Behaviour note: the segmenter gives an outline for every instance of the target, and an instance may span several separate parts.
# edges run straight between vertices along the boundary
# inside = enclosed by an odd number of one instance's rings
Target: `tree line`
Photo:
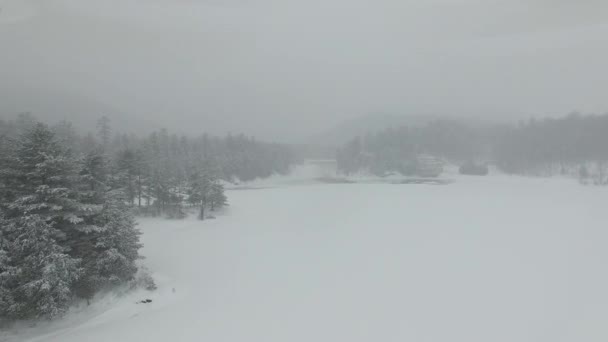
[[[203,212],[219,209],[226,204],[223,188],[224,184],[235,183],[268,177],[274,174],[287,174],[296,160],[295,153],[291,147],[281,144],[262,142],[242,134],[217,137],[204,134],[197,137],[180,136],[161,129],[144,136],[122,133],[113,133],[110,120],[103,116],[98,122],[96,131],[85,134],[78,134],[70,122],[60,122],[50,127],[62,145],[77,154],[84,155],[101,147],[108,162],[108,176],[113,187],[124,189],[127,202],[133,206],[139,214],[177,218],[183,217],[188,206],[197,206]],[[9,136],[14,132],[24,131],[36,121],[31,115],[22,114],[16,120],[5,122],[0,121],[0,133]]]
[[[22,114],[14,121],[0,121],[0,319],[54,318],[63,314],[75,300],[90,300],[98,292],[125,284],[132,286],[141,283],[153,289],[153,282],[147,274],[139,275],[137,262],[141,245],[134,214],[183,217],[188,206],[196,207],[201,220],[209,216],[208,212],[220,209],[227,204],[223,183],[257,178],[287,172],[293,160],[289,149],[281,145],[259,142],[241,135],[219,138],[205,135],[195,138],[172,135],[163,129],[143,137],[124,134],[113,134],[108,118],[100,118],[96,133],[78,134],[69,121],[50,126],[39,122],[32,115]]]
[[[587,175],[594,178],[594,182],[601,184],[607,183],[605,168],[608,157],[608,115],[589,115],[571,114],[564,117],[539,120],[533,119],[512,124],[485,124],[453,120],[437,120],[426,125],[392,128],[377,133],[355,138],[337,150],[338,168],[345,173],[365,171],[378,175],[384,175],[391,172],[410,174],[415,167],[416,157],[422,154],[432,155],[455,164],[475,165],[472,163],[493,164],[506,173],[533,175],[572,174]]]

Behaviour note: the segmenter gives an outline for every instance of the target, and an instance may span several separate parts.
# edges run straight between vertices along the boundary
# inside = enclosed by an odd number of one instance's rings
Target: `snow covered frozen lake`
[[[449,185],[342,184],[297,184],[250,190],[229,190],[230,209],[214,221],[141,219],[146,264],[154,273],[160,289],[151,294],[140,292],[120,298],[107,298],[50,325],[25,330],[8,340],[57,342],[94,341],[214,341],[306,342],[317,341],[516,342],[608,341],[608,192],[607,188],[581,186],[572,180],[493,176],[486,178],[458,178]],[[153,300],[152,304],[134,304],[145,297]]]

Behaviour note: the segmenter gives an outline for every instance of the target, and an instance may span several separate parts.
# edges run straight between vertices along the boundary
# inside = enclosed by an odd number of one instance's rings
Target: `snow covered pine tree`
[[[87,154],[82,162],[78,186],[80,197],[84,211],[78,236],[74,240],[73,251],[82,261],[84,274],[74,286],[75,294],[88,300],[98,291],[121,283],[130,280],[137,271],[135,261],[139,258],[138,251],[141,246],[139,242],[139,231],[135,228],[136,224],[129,205],[125,197],[124,188],[112,189],[108,186],[108,174],[103,149],[95,149]]]
[[[58,233],[51,226],[37,215],[29,215],[3,223],[3,234],[2,251],[0,257],[0,272],[0,316],[13,319],[38,318],[53,318],[60,315],[66,311],[72,297],[70,287],[78,278],[82,270],[79,266],[79,260],[72,258],[64,252],[64,248],[58,245],[54,237]]]
[[[110,189],[106,184],[105,160],[100,152],[92,151],[79,164],[72,156],[70,152],[58,144],[52,132],[44,124],[36,124],[17,141],[2,160],[0,167],[2,178],[0,189],[0,214],[3,218],[0,243],[0,301],[7,310],[0,310],[0,315],[6,318],[54,317],[64,312],[74,296],[89,299],[99,290],[131,279],[137,270],[135,264],[140,246],[139,232],[135,227],[135,221],[120,189]]]
[[[80,274],[79,259],[67,254],[68,249],[65,243],[67,232],[76,218],[74,214],[77,210],[76,193],[69,188],[73,180],[73,164],[67,152],[62,150],[54,140],[53,135],[45,125],[37,124],[12,145],[2,166],[3,181],[0,208],[5,221],[2,226],[2,242],[0,246],[6,256],[4,266],[0,271],[0,277],[6,302],[10,303],[0,313],[7,318],[54,317],[66,310],[71,296],[70,287]]]
[[[209,194],[209,200],[210,210],[213,211],[217,209],[221,209],[223,207],[227,205],[227,198],[224,192],[224,187],[219,179],[214,179],[211,183]]]
[[[199,219],[203,220],[207,217],[205,215],[207,208],[211,211],[221,208],[227,204],[227,199],[224,193],[224,188],[219,179],[212,175],[212,173],[207,171],[198,171],[193,173],[190,177],[188,192],[188,200],[191,204],[199,206]]]

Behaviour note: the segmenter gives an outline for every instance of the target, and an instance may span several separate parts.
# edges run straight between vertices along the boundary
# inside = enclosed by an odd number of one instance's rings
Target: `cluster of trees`
[[[134,218],[120,190],[112,187],[108,176],[106,160],[101,150],[93,150],[80,159],[60,144],[53,132],[45,125],[37,123],[30,127],[17,139],[0,137],[0,268],[0,318],[19,319],[42,317],[52,318],[65,312],[71,301],[77,298],[89,299],[98,291],[131,281],[137,271],[136,261],[139,257],[138,251],[141,246]]]
[[[273,174],[286,174],[296,159],[292,149],[284,145],[257,141],[253,138],[242,135],[228,135],[224,137],[214,137],[204,134],[195,138],[170,134],[165,128],[143,136],[137,136],[133,134],[113,134],[109,119],[102,117],[98,123],[97,132],[79,135],[69,122],[61,122],[50,127],[62,145],[78,154],[85,154],[99,146],[103,146],[104,154],[108,160],[109,178],[113,186],[123,188],[127,202],[133,205],[139,213],[146,215],[162,215],[174,218],[183,217],[188,206],[198,206],[201,212],[216,210],[224,206],[226,201],[223,191],[223,184],[250,180],[267,177]],[[30,115],[22,114],[16,120],[8,122],[0,122],[0,135],[4,131],[6,135],[25,129],[36,121]]]
[[[478,163],[493,163],[505,172],[521,174],[548,175],[558,173],[579,173],[596,178],[596,183],[607,183],[605,165],[608,160],[608,115],[588,115],[572,114],[565,117],[540,120],[531,120],[511,125],[497,125],[469,123],[453,120],[438,120],[424,126],[394,128],[354,139],[339,149],[337,155],[339,169],[345,174],[365,170],[380,175],[390,172],[400,172],[407,175],[411,170],[411,165],[419,154],[429,154],[459,165],[474,165]]]
[[[213,211],[222,207],[226,204],[223,188],[224,183],[234,183],[267,177],[276,173],[287,174],[293,161],[291,150],[282,145],[260,142],[242,135],[234,136],[230,135],[221,138],[204,135],[197,138],[191,138],[184,136],[170,135],[163,129],[142,138],[124,135],[116,138],[109,149],[115,156],[116,180],[125,187],[129,202],[135,204],[140,212],[150,215],[166,215],[170,217],[183,217],[184,205],[200,206],[201,218],[206,209]]]
[[[407,175],[411,175],[416,173],[421,155],[429,155],[451,160],[467,160],[485,154],[484,133],[475,126],[454,120],[438,120],[423,126],[390,128],[377,133],[355,138],[339,149],[336,156],[339,170],[347,174],[364,170],[382,176],[392,172],[397,172]]]
[[[72,301],[80,299],[89,300],[95,293],[122,284],[135,281],[140,245],[134,214],[163,215],[170,217],[183,217],[188,206],[196,208],[201,219],[227,204],[223,183],[265,177],[275,173],[287,173],[293,160],[291,150],[285,146],[260,142],[242,135],[219,138],[205,135],[195,138],[172,135],[163,129],[143,137],[124,134],[113,134],[109,119],[99,119],[97,133],[79,134],[68,121],[49,126],[40,123],[29,114],[20,114],[15,121],[0,121],[0,319],[52,318],[65,312]]]
[[[517,126],[505,127],[499,136],[493,150],[497,165],[506,172],[515,173],[533,173],[537,174],[570,173],[582,168],[588,170],[601,183],[605,183],[605,165],[608,160],[608,115],[586,115],[573,114],[559,119],[531,120],[527,122],[520,122]]]

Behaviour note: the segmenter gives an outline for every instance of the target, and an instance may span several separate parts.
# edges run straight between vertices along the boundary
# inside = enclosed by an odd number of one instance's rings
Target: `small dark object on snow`
[[[142,300],[136,303],[137,304],[143,303],[144,304],[150,303],[153,301],[150,299],[144,299],[146,300]]]

